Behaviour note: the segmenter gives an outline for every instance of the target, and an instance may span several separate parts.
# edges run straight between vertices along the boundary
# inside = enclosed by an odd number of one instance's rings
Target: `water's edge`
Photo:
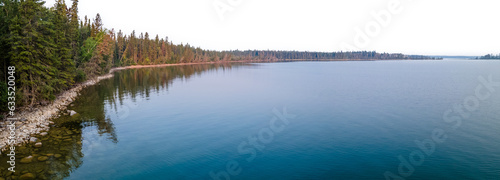
[[[15,117],[19,120],[15,121],[6,121],[0,122],[0,154],[8,149],[9,146],[19,146],[30,143],[37,143],[37,145],[41,146],[41,144],[35,136],[45,136],[47,131],[50,129],[50,125],[55,123],[52,120],[61,116],[61,114],[69,114],[68,105],[72,103],[80,94],[79,92],[86,87],[94,85],[105,79],[108,79],[114,76],[114,72],[127,69],[158,67],[179,66],[190,65],[207,64],[230,63],[242,63],[239,61],[235,61],[233,62],[212,62],[190,63],[165,64],[155,65],[136,65],[112,68],[107,74],[86,81],[76,85],[72,88],[63,92],[53,101],[49,104],[31,109],[26,108],[16,113]],[[10,130],[15,128],[15,130]]]

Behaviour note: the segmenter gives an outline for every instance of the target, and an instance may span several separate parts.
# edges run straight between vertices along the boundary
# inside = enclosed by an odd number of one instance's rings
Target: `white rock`
[[[35,137],[31,137],[30,140],[30,142],[37,142],[39,140]]]
[[[78,113],[76,113],[76,112],[72,110],[68,110],[69,115],[72,116]]]

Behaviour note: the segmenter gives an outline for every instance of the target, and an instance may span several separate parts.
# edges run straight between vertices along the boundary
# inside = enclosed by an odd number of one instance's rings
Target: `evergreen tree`
[[[10,32],[9,26],[12,20],[18,13],[18,8],[19,2],[10,0],[0,0],[0,4],[3,4],[3,6],[0,6],[0,64],[1,68],[0,69],[1,81],[7,82],[7,77],[6,73],[7,71],[7,67],[11,65],[10,58],[11,60],[10,53],[12,44],[10,40]]]
[[[70,86],[74,84],[74,79],[75,65],[73,59],[72,49],[74,37],[69,19],[66,15],[71,13],[67,12],[67,7],[64,0],[57,0],[53,19],[54,29],[54,35],[55,51],[53,59],[54,63],[53,64],[57,69],[54,81],[54,87],[58,90],[64,90]]]
[[[51,43],[51,36],[54,34],[50,28],[53,25],[47,21],[47,17],[42,15],[47,15],[47,9],[43,6],[43,2],[36,0],[26,0],[19,3],[19,14],[12,19],[10,26],[10,39],[12,43],[12,50],[10,53],[12,63],[16,65],[16,71],[19,76],[19,92],[23,98],[23,102],[27,104],[32,105],[36,102],[37,98],[46,99],[54,99],[54,89],[51,83],[56,70],[53,65],[51,60],[53,53],[54,44]]]
[[[73,0],[72,6],[71,6],[69,14],[69,28],[68,33],[70,42],[71,52],[71,59],[72,57],[74,63],[78,62],[79,60],[79,47],[81,44],[79,41],[80,37],[79,28],[79,24],[82,24],[82,22],[79,23],[78,12],[78,0]]]

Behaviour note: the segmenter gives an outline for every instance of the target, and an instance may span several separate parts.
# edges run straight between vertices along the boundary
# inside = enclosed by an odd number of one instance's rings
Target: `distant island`
[[[478,59],[484,59],[482,60],[489,59],[500,59],[500,54],[496,55],[492,54],[488,54],[480,57],[475,58]]]
[[[405,60],[440,59],[434,57],[415,55],[406,55],[398,53],[379,53],[372,51],[348,52],[312,52],[267,50],[223,51],[206,50],[186,44],[175,44],[166,37],[161,39],[158,35],[151,37],[147,32],[138,34],[134,31],[126,36],[121,30],[117,31],[105,29],[99,14],[91,21],[86,15],[82,20],[78,16],[78,1],[74,0],[69,7],[63,0],[57,0],[54,6],[50,8],[44,6],[45,1],[35,0],[20,1],[14,0],[3,1],[3,6],[0,10],[0,76],[0,89],[2,97],[0,99],[0,112],[6,111],[7,77],[10,73],[16,76],[16,106],[32,106],[42,102],[53,101],[57,95],[79,83],[108,73],[111,68],[138,65],[176,64],[185,63],[243,62],[315,61],[352,60]],[[15,73],[11,70],[10,66],[15,67]]]

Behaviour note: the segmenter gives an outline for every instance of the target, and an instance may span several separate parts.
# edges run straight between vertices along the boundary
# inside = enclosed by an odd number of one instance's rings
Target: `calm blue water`
[[[210,172],[224,180],[226,175],[232,179],[385,179],[384,173],[389,172],[406,179],[500,179],[500,86],[493,87],[494,92],[486,88],[480,89],[479,94],[490,96],[481,100],[469,97],[475,95],[476,88],[483,85],[477,78],[492,76],[494,81],[500,82],[500,61],[377,61],[355,62],[302,62],[241,65],[174,67],[125,70],[116,73],[114,78],[84,91],[74,107],[82,115],[81,158],[79,167],[74,168],[67,179],[212,179]],[[445,122],[442,115],[456,105],[462,104],[467,100],[470,111],[462,107],[464,116],[456,112],[449,114],[449,118],[459,118],[461,122],[457,129],[452,128],[458,121]],[[446,134],[444,142],[438,143],[432,139],[435,129]],[[432,142],[425,147],[430,155],[420,149],[414,140]],[[282,117],[284,108],[289,115]],[[400,162],[399,155],[408,163]],[[397,171],[402,163],[402,172]]]

